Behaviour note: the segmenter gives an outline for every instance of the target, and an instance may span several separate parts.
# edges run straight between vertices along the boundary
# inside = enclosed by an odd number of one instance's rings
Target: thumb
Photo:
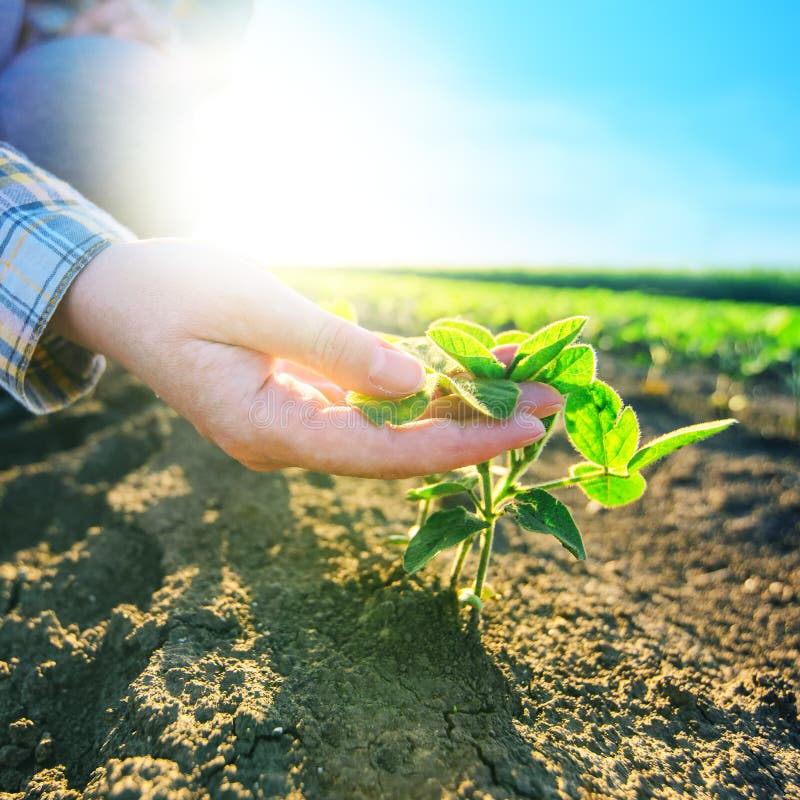
[[[251,293],[246,311],[236,322],[236,343],[306,367],[328,378],[342,387],[373,396],[400,397],[414,393],[422,387],[425,379],[424,369],[418,361],[367,330],[326,311],[267,273],[260,273],[259,290]]]

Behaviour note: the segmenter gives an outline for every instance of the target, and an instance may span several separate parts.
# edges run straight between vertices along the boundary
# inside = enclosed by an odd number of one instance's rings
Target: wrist
[[[125,243],[112,242],[93,258],[80,272],[75,278],[59,304],[49,323],[49,330],[87,349],[108,355],[109,348],[104,331],[106,325],[97,323],[105,322],[107,302],[106,298],[112,281],[108,273],[113,272],[121,249],[125,248]]]
[[[219,295],[216,285],[208,292],[210,266],[200,247],[181,240],[154,239],[131,242],[113,242],[93,259],[74,280],[51,320],[51,330],[87,349],[105,355],[146,380],[154,370],[170,361],[183,342],[197,333],[192,326],[203,329],[210,302]]]

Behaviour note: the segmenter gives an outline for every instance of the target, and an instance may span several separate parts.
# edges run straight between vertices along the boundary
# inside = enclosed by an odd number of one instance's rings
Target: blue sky
[[[799,265],[800,254],[800,2],[567,1],[555,2],[412,0],[401,2],[294,0],[291,5],[265,0],[259,4],[241,76],[239,121],[255,133],[262,152],[247,168],[266,185],[264,227],[272,232],[267,260],[304,263]],[[256,113],[244,98],[264,100]]]

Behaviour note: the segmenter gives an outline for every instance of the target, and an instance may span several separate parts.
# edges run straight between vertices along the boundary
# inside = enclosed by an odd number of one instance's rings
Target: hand
[[[550,387],[534,383],[524,384],[519,414],[503,423],[483,420],[464,425],[453,419],[426,419],[398,428],[377,428],[343,402],[345,388],[376,396],[397,397],[416,392],[424,378],[421,364],[364,329],[328,313],[253,264],[202,244],[175,239],[113,244],[93,260],[74,281],[52,320],[53,330],[90,349],[108,355],[140,377],[177,412],[189,419],[200,433],[250,469],[266,471],[294,465],[337,474],[387,478],[430,474],[478,463],[511,448],[521,447],[542,437],[544,430],[537,416],[550,415],[561,407],[561,396]]]

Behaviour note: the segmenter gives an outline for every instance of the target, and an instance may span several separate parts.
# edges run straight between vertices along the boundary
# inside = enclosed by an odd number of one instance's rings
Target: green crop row
[[[639,291],[651,294],[711,300],[726,300],[800,306],[800,271],[752,269],[748,270],[722,270],[718,269],[680,270],[624,268],[582,268],[578,269],[532,268],[421,268],[401,270],[402,272],[432,277],[567,288],[603,288],[618,291]]]
[[[649,364],[655,346],[666,352],[671,364],[700,363],[738,379],[765,374],[791,383],[800,368],[800,308],[733,301],[700,300],[594,288],[558,288],[479,280],[452,279],[374,270],[295,270],[280,273],[296,288],[319,301],[346,301],[353,305],[362,324],[379,330],[391,326],[392,332],[408,335],[439,317],[452,315],[454,310],[495,330],[514,328],[529,330],[542,326],[550,320],[586,312],[592,316],[585,337],[602,351],[613,351]]]

